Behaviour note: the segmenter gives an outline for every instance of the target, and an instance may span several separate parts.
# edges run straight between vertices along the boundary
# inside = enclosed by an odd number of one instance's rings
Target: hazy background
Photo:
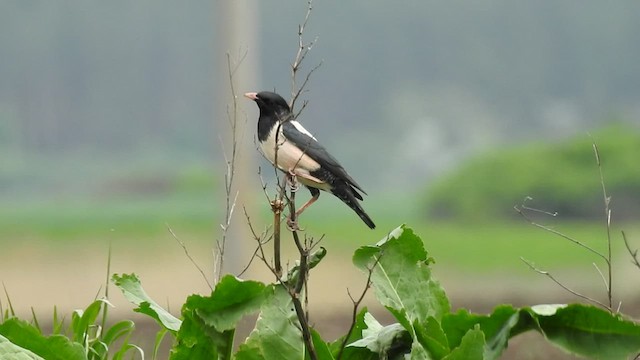
[[[304,17],[306,1],[252,1],[234,18],[227,18],[220,1],[175,2],[154,0],[93,2],[79,1],[19,1],[0,2],[0,216],[0,244],[4,257],[0,278],[27,307],[37,301],[38,289],[28,292],[16,276],[33,271],[32,281],[65,282],[71,275],[94,293],[102,280],[108,243],[116,240],[115,258],[122,262],[120,272],[138,271],[155,280],[152,269],[169,272],[164,265],[148,267],[161,259],[181,269],[185,277],[199,277],[165,229],[165,224],[175,225],[207,263],[223,207],[221,201],[224,167],[220,145],[229,95],[225,53],[248,55],[239,76],[257,75],[237,91],[275,90],[288,97],[290,90],[290,65],[297,47],[297,27]],[[560,140],[589,133],[613,120],[636,126],[640,123],[640,21],[639,1],[504,1],[326,1],[316,1],[304,38],[317,41],[305,63],[304,72],[322,61],[303,97],[310,102],[300,121],[337,157],[370,194],[365,205],[382,226],[370,236],[350,211],[325,194],[317,212],[343,215],[356,242],[371,243],[408,218],[420,222],[421,196],[429,185],[474,156],[490,149],[509,149],[520,144]],[[252,141],[258,109],[243,97],[240,101],[249,129],[240,145],[251,174],[246,193],[260,193],[255,167],[265,166]],[[48,273],[81,259],[84,269],[46,278],[39,269],[24,269],[23,261],[46,264]],[[168,278],[185,293],[204,290],[165,273],[157,276],[156,294],[163,298]],[[50,297],[51,304],[68,301],[72,309],[86,303],[61,290]],[[46,252],[65,243],[72,247],[51,259]],[[487,272],[499,274],[506,264],[497,260]],[[100,278],[82,278],[90,265]],[[462,270],[475,271],[473,262],[461,261]],[[230,40],[227,32],[234,28],[243,30]],[[465,236],[458,236],[460,249],[466,249]],[[129,248],[142,245],[139,257]],[[415,200],[410,203],[394,202],[393,198]],[[357,245],[344,245],[350,255]],[[269,211],[257,208],[258,219]],[[512,264],[522,267],[516,253]],[[458,266],[443,260],[442,266]]]
[[[302,121],[371,189],[398,184],[420,186],[477,150],[535,139],[551,139],[583,133],[615,116],[637,122],[640,99],[640,42],[636,41],[640,26],[635,16],[640,7],[636,1],[570,3],[544,0],[532,2],[493,1],[480,3],[457,1],[449,2],[409,1],[397,6],[384,1],[356,2],[323,1],[316,4],[306,35],[308,39],[319,38],[307,61],[307,69],[323,59],[323,64],[312,79],[306,98],[311,101]],[[221,21],[215,2],[199,1],[177,4],[167,1],[113,1],[99,4],[76,1],[7,1],[0,4],[0,132],[2,161],[1,192],[3,197],[38,192],[46,196],[54,185],[69,192],[92,191],[118,169],[156,168],[175,173],[185,166],[212,166],[221,160],[215,124],[224,116],[224,109],[214,108],[215,88],[226,84],[226,74],[214,71],[226,61],[224,51],[217,47],[216,25]],[[250,4],[258,14],[256,23],[241,25],[251,30],[258,44],[242,42],[227,50],[233,54],[246,50],[258,65],[259,77],[249,90],[272,89],[289,94],[289,66],[295,53],[297,24],[304,18],[305,2],[273,1]],[[255,114],[252,104],[244,103],[253,122]],[[386,172],[373,165],[385,164]],[[243,23],[244,16],[233,21]]]

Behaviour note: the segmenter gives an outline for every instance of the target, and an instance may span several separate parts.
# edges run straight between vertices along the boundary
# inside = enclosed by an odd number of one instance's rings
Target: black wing
[[[282,124],[283,135],[290,141],[305,152],[306,156],[307,155],[320,164],[321,166],[360,191],[365,194],[367,194],[346,171],[340,164],[321,144],[311,137],[301,132],[290,122],[287,121]]]

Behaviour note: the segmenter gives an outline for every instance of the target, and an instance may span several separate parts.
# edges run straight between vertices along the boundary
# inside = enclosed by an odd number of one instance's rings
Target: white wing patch
[[[308,173],[311,171],[317,170],[320,166],[316,161],[306,154],[299,148],[285,138],[281,129],[277,137],[279,143],[277,146],[275,141],[276,137],[276,131],[277,127],[274,127],[265,141],[260,143],[261,150],[266,158],[274,165],[276,158],[276,147],[278,150],[277,163],[277,167],[286,172],[291,171],[302,171]]]
[[[279,143],[276,147],[276,133],[277,126],[274,126],[266,140],[260,143],[260,147],[263,154],[267,160],[274,164],[276,159],[276,149],[277,147],[277,167],[284,172],[293,172],[301,183],[307,186],[317,188],[321,190],[330,191],[331,187],[329,184],[311,175],[310,172],[317,170],[322,166],[318,163],[291,142],[286,139],[281,128],[277,137]],[[302,125],[295,121],[291,121],[297,130],[309,136],[316,141],[317,141]]]
[[[310,137],[316,141],[317,141],[317,139],[297,121],[293,120],[289,122],[300,132]]]

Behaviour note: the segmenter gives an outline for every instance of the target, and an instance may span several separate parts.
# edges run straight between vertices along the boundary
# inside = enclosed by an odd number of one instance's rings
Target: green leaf
[[[102,337],[102,341],[109,346],[117,340],[122,337],[131,335],[135,328],[135,323],[130,320],[123,320],[114,324],[108,328]]]
[[[537,326],[533,322],[529,321],[530,316],[522,317],[520,311],[509,305],[502,305],[495,308],[492,314],[488,316],[484,315],[470,314],[467,309],[462,309],[455,313],[448,314],[443,317],[442,323],[442,327],[447,336],[450,348],[454,348],[458,346],[469,330],[473,329],[477,324],[484,334],[487,344],[485,350],[485,359],[498,359],[505,348],[507,347],[508,339],[526,330],[537,329]]]
[[[263,283],[255,281],[245,281],[237,278],[231,275],[225,275],[217,285],[211,297],[192,297],[190,306],[197,311],[198,316],[208,325],[214,327],[217,331],[222,331],[234,329],[238,321],[247,315],[258,311],[265,299],[265,290],[266,286]]]
[[[446,334],[444,332],[439,322],[433,317],[429,317],[424,325],[417,321],[413,325],[416,334],[416,338],[418,341],[431,356],[434,360],[439,360],[450,353],[450,350]]]
[[[111,281],[122,291],[124,295],[129,301],[138,306],[134,311],[145,314],[153,318],[162,326],[173,332],[177,332],[182,322],[160,306],[146,294],[138,278],[135,274],[124,274],[121,276],[114,274]]]
[[[14,318],[10,318],[0,325],[0,336],[9,341],[16,346],[30,351],[39,356],[48,360],[84,360],[86,357],[82,344],[71,342],[67,337],[60,335],[54,335],[47,337],[43,336],[36,328],[24,321]]]
[[[112,305],[105,299],[98,299],[93,302],[84,310],[75,310],[72,315],[71,328],[72,326],[73,336],[72,340],[83,344],[90,335],[89,332],[91,326],[93,326],[101,311],[103,305]]]
[[[609,359],[623,359],[640,352],[640,324],[631,321],[625,320],[598,307],[579,304],[572,304],[565,307],[557,307],[554,314],[547,310],[546,315],[541,315],[532,309],[531,312],[536,316],[543,333],[549,341],[573,353],[594,358]]]
[[[371,278],[378,301],[388,309],[408,331],[413,332],[412,324],[416,321],[425,321],[429,316],[439,320],[442,316],[450,311],[450,306],[444,290],[431,276],[431,271],[428,265],[432,262],[424,248],[422,240],[410,229],[402,225],[394,230],[374,247],[366,246],[359,249],[354,253],[353,261],[356,266],[367,273],[375,266]]]
[[[468,331],[462,338],[460,345],[456,348],[452,350],[450,354],[443,358],[443,360],[484,360],[484,350],[485,342],[484,334],[477,325],[474,329]]]
[[[327,252],[324,247],[320,247],[320,248],[309,255],[308,262],[308,270],[312,269],[318,265],[322,259],[326,256]],[[296,263],[288,272],[283,278],[282,281],[290,284],[294,284],[298,281],[299,271],[299,261],[296,259]]]
[[[233,330],[229,330],[225,332],[221,332],[210,326],[206,325],[197,313],[197,309],[196,305],[202,302],[202,296],[198,295],[193,295],[188,297],[186,302],[183,306],[182,311],[183,320],[179,330],[176,334],[176,342],[171,351],[170,360],[207,359],[218,359],[219,354],[224,353],[229,351],[230,343],[233,339]]]
[[[252,281],[244,281],[231,275],[224,276],[209,297],[193,295],[188,298],[182,310],[184,320],[177,336],[178,341],[172,352],[172,359],[184,359],[206,357],[215,357],[230,358],[233,345],[233,339],[236,325],[239,320],[246,315],[256,312],[263,304],[268,294],[266,286],[260,282]]]
[[[390,358],[392,354],[398,351],[404,352],[408,352],[411,342],[411,338],[406,329],[401,324],[397,323],[386,326],[382,326],[370,313],[366,313],[364,318],[367,328],[362,331],[363,338],[348,345],[350,347],[355,347],[366,348],[375,353],[379,354],[381,358]]]
[[[346,342],[344,340],[344,336],[331,343],[330,347],[334,357],[337,358],[340,352],[343,343],[344,343],[346,347],[342,351],[342,359],[359,360],[371,360],[378,359],[378,355],[365,348],[352,347],[346,346],[363,338],[362,332],[367,328],[367,326],[364,321],[364,317],[369,312],[365,306],[357,315],[353,327],[353,329]]]
[[[240,345],[239,349],[236,355],[236,360],[257,359],[265,359],[300,360],[304,355],[304,347],[297,317],[289,293],[282,285],[272,285],[267,288],[268,296],[263,305],[256,326],[244,344]]]
[[[317,356],[319,360],[334,360],[334,358],[327,343],[323,340],[319,333],[314,329],[310,329],[311,331],[312,340]],[[309,358],[308,353],[306,358]]]
[[[0,359],[7,360],[46,360],[41,357],[28,350],[16,345],[12,343],[6,338],[0,334]]]

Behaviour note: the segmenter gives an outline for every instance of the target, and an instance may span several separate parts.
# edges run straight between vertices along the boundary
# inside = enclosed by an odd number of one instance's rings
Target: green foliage
[[[120,288],[124,295],[129,301],[138,306],[134,311],[145,314],[153,318],[168,330],[175,332],[180,328],[181,321],[165,310],[149,297],[144,290],[139,280],[135,274],[125,275],[120,276],[115,273],[112,278],[113,283]]]
[[[312,340],[319,359],[426,359],[443,360],[468,359],[491,360],[499,358],[511,338],[527,331],[538,331],[554,344],[572,353],[597,358],[623,358],[640,351],[640,324],[631,321],[593,306],[577,304],[567,305],[541,305],[517,309],[508,305],[500,305],[489,315],[473,314],[464,309],[452,314],[445,291],[431,275],[430,265],[433,261],[424,248],[423,241],[410,229],[402,225],[375,245],[362,247],[355,252],[353,259],[355,265],[369,275],[377,298],[394,316],[399,322],[383,326],[365,308],[357,314],[352,331],[332,343],[326,342],[315,330],[311,329]],[[231,359],[235,327],[242,317],[257,311],[261,312],[254,329],[235,354],[235,359],[308,359],[290,292],[281,284],[264,284],[253,281],[243,281],[229,275],[223,278],[209,297],[191,295],[182,309],[183,319],[179,330],[173,333],[175,340],[170,359]],[[113,278],[120,287],[128,284],[117,279],[134,279],[133,274]],[[315,265],[324,257],[325,251],[321,250],[314,259]],[[147,313],[156,319],[156,314]]]
[[[28,323],[13,316],[4,318],[0,325],[0,359],[85,360],[121,359],[132,352],[136,352],[143,357],[143,350],[128,341],[135,327],[133,322],[129,320],[122,320],[106,328],[96,323],[98,317],[110,303],[103,299],[98,299],[91,303],[86,309],[74,311],[67,331],[63,331],[64,326],[55,309],[53,319],[53,334],[48,336],[44,335],[35,316],[32,324]]]
[[[368,275],[377,299],[398,321],[388,325],[380,324],[367,309],[360,310],[350,331],[334,342],[326,342],[314,328],[309,330],[319,360],[423,359],[442,360],[470,359],[487,360],[499,359],[511,338],[527,331],[537,331],[552,343],[574,354],[600,359],[625,358],[640,352],[640,324],[590,305],[540,305],[522,308],[500,305],[487,315],[474,314],[464,309],[452,313],[444,290],[432,276],[430,267],[433,261],[425,249],[423,242],[411,229],[401,225],[374,246],[363,246],[354,253],[353,263]],[[242,360],[265,359],[310,359],[303,338],[289,289],[281,283],[266,284],[256,281],[242,280],[230,275],[223,277],[209,296],[191,295],[181,309],[181,319],[176,318],[161,307],[146,294],[136,275],[113,275],[112,280],[122,291],[125,297],[138,306],[135,310],[152,318],[162,327],[156,339],[154,355],[165,334],[170,334],[173,340],[170,359],[235,359]],[[35,317],[32,325],[16,318],[12,310],[6,310],[0,322],[0,359],[47,359],[118,360],[135,353],[144,357],[141,349],[128,342],[135,325],[126,319],[106,328],[95,322],[109,304],[105,299],[98,299],[85,309],[74,311],[66,333],[55,309],[52,335],[43,335]],[[235,330],[241,318],[256,312],[260,313],[254,329],[233,354]],[[326,256],[326,250],[319,249],[310,264],[316,265]],[[289,275],[293,279],[296,270],[292,269]]]
[[[616,124],[593,133],[592,137],[581,135],[565,141],[551,144],[533,144],[486,154],[470,161],[453,173],[442,178],[428,190],[427,203],[429,214],[438,217],[457,217],[467,219],[480,219],[498,216],[513,215],[513,206],[521,204],[526,195],[532,197],[537,207],[559,212],[562,216],[594,218],[602,216],[602,191],[592,145],[594,141],[598,144],[603,170],[606,175],[607,188],[616,208],[615,215],[628,217],[640,211],[640,169],[637,165],[637,155],[640,151],[640,132],[633,127]]]

